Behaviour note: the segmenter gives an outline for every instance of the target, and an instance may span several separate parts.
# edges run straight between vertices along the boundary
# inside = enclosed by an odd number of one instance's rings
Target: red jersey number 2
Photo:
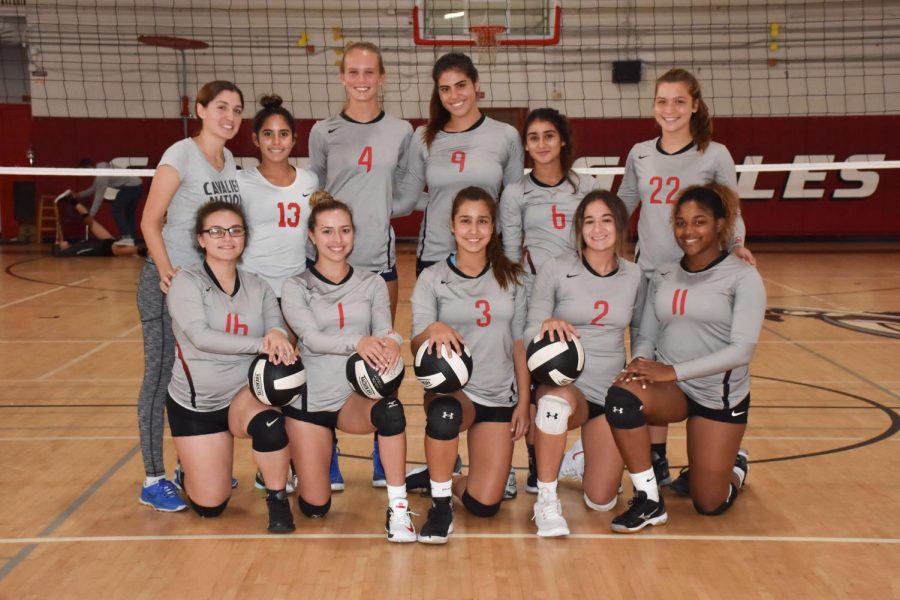
[[[366,146],[363,150],[358,160],[358,165],[365,167],[367,173],[371,171],[372,167],[373,155],[373,150],[371,146]]]
[[[457,165],[460,173],[464,172],[466,157],[466,153],[463,151],[456,151],[451,154],[451,162]]]

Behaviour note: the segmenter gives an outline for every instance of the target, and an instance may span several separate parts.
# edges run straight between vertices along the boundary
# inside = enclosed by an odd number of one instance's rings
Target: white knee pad
[[[552,435],[565,434],[568,430],[568,420],[572,412],[569,404],[565,399],[551,394],[543,395],[538,401],[535,419],[535,424],[538,429],[543,432]]]
[[[596,511],[605,512],[611,511],[615,507],[617,503],[617,496],[614,496],[612,500],[605,504],[596,504],[590,500],[586,493],[583,496],[585,504],[591,509]]]

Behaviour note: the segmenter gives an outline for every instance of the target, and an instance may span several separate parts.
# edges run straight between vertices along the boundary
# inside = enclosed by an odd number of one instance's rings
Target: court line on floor
[[[255,541],[259,540],[274,541],[296,540],[309,541],[334,541],[360,539],[385,539],[385,533],[339,533],[275,535],[261,534],[197,534],[130,536],[83,536],[16,538],[0,538],[1,545],[28,544],[32,546],[52,544],[131,542],[170,541]],[[729,535],[681,534],[645,534],[633,535],[584,533],[568,535],[568,539],[593,540],[648,541],[729,542],[860,544],[900,544],[900,538],[864,537]],[[452,533],[453,539],[539,539],[534,533]]]
[[[33,541],[22,541],[26,546],[18,551],[0,570],[0,582],[4,579],[10,572],[24,560],[45,540],[57,529],[89,499],[117,472],[139,452],[141,446],[135,445],[129,450],[78,497],[72,502],[34,538],[25,538]]]
[[[66,284],[60,284],[56,287],[42,292],[0,305],[0,309],[2,309],[22,303],[71,287],[87,281],[92,278],[88,277]],[[43,284],[48,282],[39,282]]]
[[[73,358],[59,366],[41,375],[37,379],[37,381],[47,381],[54,375],[66,369],[92,355],[103,350],[112,344],[112,342],[103,342],[94,348],[83,353]]]
[[[135,440],[140,439],[135,435],[129,436],[20,436],[0,437],[0,442],[33,442],[56,441],[91,441],[114,440]],[[869,438],[854,436],[765,436],[745,435],[743,439],[761,441],[863,441]],[[424,434],[407,433],[407,439],[419,439],[424,438]],[[371,459],[371,456],[357,456],[341,453],[342,457]],[[686,436],[670,435],[668,439],[684,440]]]

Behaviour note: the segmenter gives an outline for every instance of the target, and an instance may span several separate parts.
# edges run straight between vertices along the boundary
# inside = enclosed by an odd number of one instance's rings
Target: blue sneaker
[[[142,486],[141,492],[139,500],[141,504],[149,506],[158,511],[167,512],[177,512],[187,509],[187,504],[181,499],[176,488],[170,480],[163,479],[149,486]]]
[[[172,483],[179,491],[183,491],[184,487],[183,476],[183,471],[182,466],[179,459],[176,463]],[[238,479],[233,477],[231,481],[232,490],[238,486]]]
[[[338,460],[339,450],[336,443],[334,443],[333,448],[332,459],[330,469],[330,473],[331,491],[343,491],[345,488],[344,480],[340,470]]]
[[[387,486],[386,478],[380,457],[380,453],[378,440],[376,437],[373,444],[373,454],[372,452],[373,467],[372,486],[378,488],[386,488]]]

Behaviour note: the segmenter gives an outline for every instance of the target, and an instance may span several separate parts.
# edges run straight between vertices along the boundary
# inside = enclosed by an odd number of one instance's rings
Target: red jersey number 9
[[[460,173],[464,172],[466,156],[465,152],[461,151],[456,151],[451,154],[451,162],[457,165]]]
[[[475,302],[475,308],[482,311],[482,316],[476,320],[476,324],[480,327],[485,327],[489,326],[491,321],[490,305],[487,299],[480,299]]]

